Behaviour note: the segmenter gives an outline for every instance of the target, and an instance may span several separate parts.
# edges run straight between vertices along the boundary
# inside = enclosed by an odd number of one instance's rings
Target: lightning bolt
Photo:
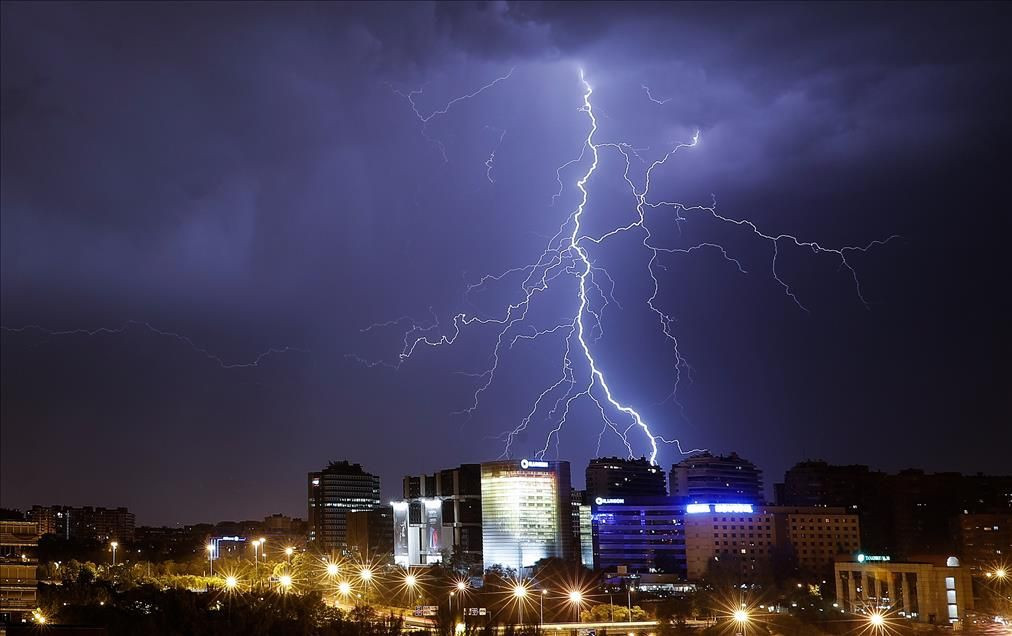
[[[448,158],[445,145],[440,139],[431,136],[428,131],[429,124],[433,119],[446,114],[457,104],[463,101],[471,99],[490,89],[512,77],[515,67],[512,67],[506,74],[499,77],[467,94],[456,97],[448,101],[445,105],[426,114],[419,110],[416,98],[424,93],[424,87],[405,93],[401,90],[390,87],[395,94],[406,99],[419,122],[422,124],[421,132],[424,137],[439,148],[444,163],[448,162]]]
[[[496,129],[501,131],[497,142],[493,149],[491,150],[488,159],[483,163],[486,167],[486,177],[490,184],[494,184],[495,180],[492,174],[495,156],[503,142],[506,133],[506,129]],[[486,126],[486,128],[495,129],[493,126]]]
[[[255,368],[260,366],[261,362],[270,356],[290,352],[308,353],[306,350],[287,346],[270,348],[263,351],[249,361],[243,362],[228,361],[195,343],[190,337],[174,332],[160,329],[146,322],[129,320],[117,328],[101,327],[94,329],[82,329],[54,330],[38,325],[28,325],[20,327],[0,326],[0,330],[9,333],[19,334],[29,332],[39,332],[49,336],[69,336],[78,335],[90,337],[105,335],[116,335],[125,333],[130,327],[139,327],[159,336],[173,339],[186,345],[195,352],[216,363],[223,369]]]
[[[656,98],[652,95],[651,90],[647,85],[641,83],[641,88],[645,91],[647,96],[649,100],[659,105],[663,105],[669,102],[673,98],[668,98],[660,99]]]
[[[506,434],[502,456],[509,456],[516,437],[536,421],[553,423],[544,445],[534,455],[542,459],[555,441],[556,448],[574,403],[586,398],[598,409],[603,425],[598,436],[598,449],[605,432],[614,432],[632,457],[637,455],[629,435],[636,430],[649,447],[650,462],[655,463],[662,444],[674,445],[681,454],[691,454],[702,449],[684,450],[679,441],[656,434],[637,408],[617,396],[591,346],[601,337],[603,309],[616,303],[614,278],[594,260],[591,252],[621,234],[636,232],[649,255],[647,270],[653,289],[646,302],[672,351],[674,384],[669,398],[674,399],[683,375],[691,379],[692,368],[682,354],[674,330],[675,319],[657,305],[660,286],[658,271],[667,269],[659,260],[665,254],[689,254],[704,250],[713,251],[742,274],[748,273],[741,261],[716,242],[702,242],[686,247],[672,247],[656,244],[647,217],[658,211],[670,211],[678,228],[693,215],[705,215],[721,223],[741,227],[771,246],[771,276],[798,307],[808,311],[776,269],[781,243],[810,250],[817,255],[833,255],[852,277],[857,297],[868,307],[857,273],[847,256],[855,252],[865,252],[899,237],[893,236],[861,246],[829,247],[786,234],[769,234],[747,219],[735,219],[717,212],[715,197],[709,205],[688,205],[675,201],[655,201],[650,196],[652,177],[680,151],[696,148],[701,137],[698,130],[690,141],[675,144],[662,156],[648,164],[629,143],[596,141],[599,123],[591,98],[594,92],[581,69],[580,78],[584,91],[580,111],[588,118],[588,130],[579,155],[556,169],[559,191],[551,197],[553,206],[565,189],[562,173],[572,165],[587,163],[575,184],[579,199],[575,208],[565,217],[535,262],[487,275],[466,286],[465,297],[499,283],[519,279],[519,296],[492,317],[462,312],[444,329],[436,316],[425,324],[406,317],[369,326],[365,330],[406,324],[397,362],[358,360],[370,366],[382,364],[398,368],[421,348],[451,346],[467,327],[491,326],[496,334],[487,368],[471,375],[478,380],[469,406],[455,413],[469,416],[477,410],[482,396],[495,381],[502,356],[522,341],[530,342],[547,337],[560,337],[564,350],[556,379],[540,392],[519,424]],[[583,223],[590,195],[588,185],[598,169],[601,152],[616,152],[626,164],[622,175],[635,206],[635,220],[594,236],[585,233]],[[563,276],[576,281],[576,306],[573,315],[555,324],[536,326],[527,319],[530,306]],[[639,187],[632,177],[633,158],[646,167]],[[598,277],[610,283],[607,292],[598,281]],[[649,99],[656,101],[645,86]]]

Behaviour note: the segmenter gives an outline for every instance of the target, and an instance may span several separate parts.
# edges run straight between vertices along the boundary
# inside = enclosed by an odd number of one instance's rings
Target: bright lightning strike
[[[229,361],[196,344],[190,337],[174,332],[163,330],[155,327],[149,323],[135,320],[128,320],[117,328],[101,327],[89,330],[85,329],[54,330],[38,325],[30,325],[14,328],[0,325],[0,331],[17,334],[29,332],[37,332],[50,336],[70,336],[77,335],[91,337],[106,335],[117,335],[125,333],[130,327],[139,327],[159,336],[171,338],[186,345],[195,352],[216,363],[223,369],[254,368],[260,366],[261,362],[270,356],[290,352],[306,352],[305,350],[287,346],[281,347],[272,347],[261,352],[251,360],[243,362]]]
[[[636,431],[649,447],[650,462],[656,463],[660,444],[674,444],[683,455],[699,450],[684,451],[677,439],[667,439],[654,431],[638,409],[616,395],[592,348],[603,333],[602,316],[605,308],[615,302],[615,283],[606,270],[595,263],[590,249],[601,247],[616,235],[636,232],[649,255],[647,270],[653,289],[646,301],[674,355],[672,398],[684,374],[688,376],[692,369],[682,354],[673,329],[674,319],[657,305],[660,286],[658,271],[666,269],[658,260],[664,254],[713,250],[744,275],[747,269],[720,244],[706,241],[681,249],[655,244],[647,216],[656,210],[670,210],[677,225],[694,215],[704,215],[722,223],[742,227],[771,246],[771,274],[787,295],[800,309],[808,311],[776,269],[781,242],[809,249],[816,254],[833,255],[852,276],[858,298],[868,307],[857,273],[847,257],[853,252],[865,252],[897,237],[873,241],[864,246],[826,247],[814,241],[803,241],[791,235],[766,233],[749,220],[732,218],[718,213],[714,202],[709,205],[686,205],[678,202],[653,200],[650,195],[652,177],[679,151],[695,148],[701,139],[698,130],[689,142],[677,143],[660,158],[647,163],[629,143],[596,142],[599,124],[591,98],[595,91],[580,70],[580,80],[584,88],[580,111],[588,118],[588,130],[579,155],[556,170],[559,191],[551,198],[553,206],[565,189],[562,173],[572,165],[587,164],[575,185],[579,193],[579,204],[566,216],[535,262],[484,276],[467,287],[467,295],[497,283],[520,278],[519,295],[496,316],[486,317],[464,312],[456,314],[445,330],[435,315],[431,323],[422,323],[406,317],[372,325],[363,331],[406,324],[397,362],[358,360],[370,366],[384,364],[397,368],[423,347],[452,346],[466,327],[491,326],[496,334],[488,368],[471,376],[478,380],[470,405],[457,413],[471,415],[496,378],[502,357],[519,342],[558,337],[565,346],[557,379],[541,391],[520,423],[505,435],[504,457],[509,455],[516,436],[537,420],[552,423],[544,446],[534,454],[542,459],[561,434],[575,402],[585,398],[594,404],[603,422],[597,445],[609,430],[619,438],[631,456],[636,455],[630,434]],[[626,163],[622,176],[634,203],[635,219],[595,236],[584,233],[583,223],[590,197],[589,183],[598,169],[601,152],[616,152]],[[576,280],[575,313],[557,324],[533,325],[527,316],[533,302],[550,291],[555,280],[566,277]],[[646,168],[639,187],[631,176],[634,156]],[[662,104],[668,100],[657,100],[643,87],[651,101]],[[479,92],[503,80],[507,75],[483,87]],[[611,283],[606,292],[598,279]],[[423,123],[429,121],[414,109]]]

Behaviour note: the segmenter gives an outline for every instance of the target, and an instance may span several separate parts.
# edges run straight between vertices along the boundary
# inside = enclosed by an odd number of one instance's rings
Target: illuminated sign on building
[[[597,497],[594,502],[598,505],[613,504],[624,504],[625,500],[621,498],[607,498]]]
[[[520,465],[522,469],[539,468],[549,468],[549,462],[545,461],[522,459]]]
[[[870,562],[884,562],[891,561],[891,556],[872,555],[858,554],[857,557],[858,562],[863,563],[867,561]]]
[[[685,511],[689,514],[708,513],[712,512],[717,513],[753,513],[753,504],[744,504],[725,503],[721,504],[688,504]]]

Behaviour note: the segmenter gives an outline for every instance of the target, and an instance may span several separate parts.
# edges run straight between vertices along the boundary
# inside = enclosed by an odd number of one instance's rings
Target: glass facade
[[[594,567],[606,570],[613,570],[620,566],[626,566],[629,572],[640,573],[663,573],[674,574],[684,577],[686,573],[686,541],[684,523],[685,507],[678,499],[667,497],[632,497],[608,499],[597,498],[592,506],[593,547]]]
[[[574,553],[570,493],[569,462],[552,462],[536,460],[507,460],[481,464],[483,566],[487,569],[495,564],[519,571],[534,565],[538,560],[549,557],[567,558]]]

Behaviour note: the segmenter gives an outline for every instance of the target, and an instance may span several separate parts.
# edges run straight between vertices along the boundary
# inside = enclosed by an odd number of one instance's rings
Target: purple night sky
[[[838,260],[779,242],[777,272],[809,311],[800,310],[770,273],[770,246],[737,227],[688,216],[683,224],[653,216],[656,241],[674,249],[719,242],[749,272],[743,275],[715,249],[660,255],[658,299],[694,372],[671,401],[674,356],[645,303],[651,292],[641,239],[621,238],[595,255],[616,281],[595,354],[616,394],[646,417],[657,434],[718,452],[735,451],[761,465],[769,485],[802,458],[936,471],[1007,472],[1012,438],[1009,364],[1008,162],[1012,76],[1009,7],[999,4],[592,4],[3,3],[2,83],[0,507],[52,504],[129,506],[144,525],[305,514],[305,472],[345,457],[382,476],[385,497],[399,493],[401,476],[498,457],[502,433],[516,426],[560,367],[561,338],[521,342],[501,360],[500,375],[469,418],[452,413],[470,405],[478,372],[487,365],[494,331],[471,330],[450,348],[421,350],[397,370],[355,360],[396,360],[404,330],[362,328],[406,315],[448,326],[458,311],[489,315],[515,299],[506,285],[464,295],[469,281],[533,261],[578,202],[577,169],[562,173],[565,189],[555,203],[557,168],[578,156],[588,132],[579,68],[593,86],[599,142],[627,142],[649,163],[700,131],[698,146],[680,152],[652,177],[656,197],[709,206],[714,196],[720,214],[835,248],[901,235],[884,246],[850,254],[868,309]],[[586,228],[599,233],[635,219],[619,154],[608,153],[591,183]],[[601,415],[587,402],[576,405],[558,439],[558,457],[572,461],[576,486],[597,444]],[[540,450],[553,423],[541,419],[513,442],[514,457]],[[543,325],[573,313],[574,295],[561,292],[538,305]],[[422,123],[405,97],[411,90],[423,116],[507,74],[507,78]],[[605,436],[601,453],[625,453],[617,437]],[[667,469],[679,453],[664,445],[657,460]]]

